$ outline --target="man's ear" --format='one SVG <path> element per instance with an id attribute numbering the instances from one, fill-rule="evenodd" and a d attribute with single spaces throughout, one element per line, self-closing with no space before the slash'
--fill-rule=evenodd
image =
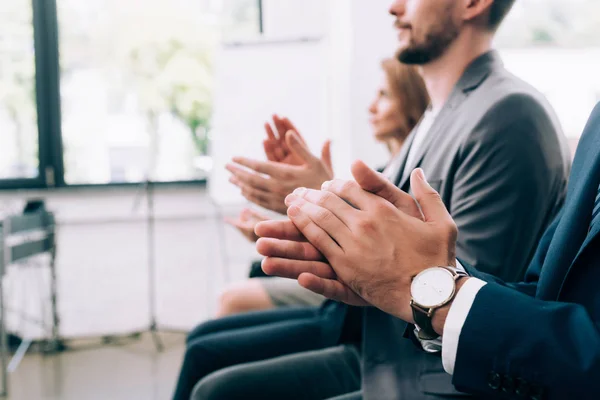
<path id="1" fill-rule="evenodd" d="M 485 23 L 488 23 L 489 17 L 490 9 L 495 0 L 464 0 L 465 5 L 463 12 L 463 21 L 471 21 L 480 20 Z"/>

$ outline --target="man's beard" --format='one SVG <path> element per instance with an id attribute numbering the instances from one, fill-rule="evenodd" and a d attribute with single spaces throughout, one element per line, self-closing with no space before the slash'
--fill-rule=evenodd
<path id="1" fill-rule="evenodd" d="M 458 28 L 449 21 L 442 29 L 438 29 L 434 32 L 429 33 L 423 42 L 418 44 L 412 42 L 405 48 L 398 50 L 397 54 L 397 59 L 404 64 L 419 65 L 425 65 L 435 60 L 444 54 L 446 50 L 458 35 Z"/>

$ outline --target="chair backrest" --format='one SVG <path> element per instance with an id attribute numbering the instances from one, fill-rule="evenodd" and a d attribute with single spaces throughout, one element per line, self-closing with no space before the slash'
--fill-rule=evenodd
<path id="1" fill-rule="evenodd" d="M 10 265 L 19 261 L 41 254 L 54 251 L 55 245 L 55 219 L 53 214 L 44 210 L 41 210 L 34 213 L 11 216 L 7 216 L 4 220 L 0 221 L 0 277 L 4 274 L 5 268 Z"/>

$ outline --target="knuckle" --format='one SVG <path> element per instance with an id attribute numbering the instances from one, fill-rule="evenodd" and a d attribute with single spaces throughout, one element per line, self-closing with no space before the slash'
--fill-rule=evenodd
<path id="1" fill-rule="evenodd" d="M 451 220 L 447 220 L 449 221 L 444 221 L 441 225 L 440 229 L 440 233 L 445 243 L 451 243 L 455 241 L 458 235 L 458 229 L 456 223 Z"/>
<path id="2" fill-rule="evenodd" d="M 333 215 L 330 211 L 322 208 L 320 208 L 315 214 L 315 218 L 320 222 L 325 223 L 330 222 L 334 216 Z"/>
<path id="3" fill-rule="evenodd" d="M 321 192 L 318 197 L 316 203 L 316 204 L 320 206 L 324 206 L 328 204 L 333 200 L 334 196 L 332 193 L 328 192 Z"/>
<path id="4" fill-rule="evenodd" d="M 457 238 L 458 234 L 458 228 L 456 224 L 453 220 L 449 220 L 451 221 L 448 221 L 447 230 L 448 237 L 450 240 L 454 240 Z"/>
<path id="5" fill-rule="evenodd" d="M 341 193 L 347 193 L 353 191 L 356 187 L 357 183 L 353 181 L 344 181 L 340 183 L 339 189 Z"/>
<path id="6" fill-rule="evenodd" d="M 392 204 L 386 201 L 376 201 L 373 207 L 373 212 L 378 216 L 386 215 L 388 214 L 395 209 Z"/>
<path id="7" fill-rule="evenodd" d="M 433 192 L 429 192 L 428 195 L 432 201 L 435 201 L 442 202 L 442 200 L 440 194 L 435 191 L 431 191 Z"/>
<path id="8" fill-rule="evenodd" d="M 374 231 L 375 229 L 375 224 L 373 220 L 368 218 L 362 218 L 358 220 L 357 225 L 358 230 L 363 233 L 369 233 Z"/>
<path id="9" fill-rule="evenodd" d="M 287 181 L 292 180 L 295 178 L 295 175 L 292 171 L 288 170 L 284 170 L 281 175 L 283 179 Z"/>

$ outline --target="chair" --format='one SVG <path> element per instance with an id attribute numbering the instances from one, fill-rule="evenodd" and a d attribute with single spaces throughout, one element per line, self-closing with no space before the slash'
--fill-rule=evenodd
<path id="1" fill-rule="evenodd" d="M 53 214 L 41 209 L 33 213 L 7 217 L 0 221 L 0 360 L 2 384 L 0 391 L 0 396 L 8 396 L 8 372 L 15 370 L 33 341 L 29 339 L 24 339 L 17 350 L 10 364 L 7 364 L 9 353 L 6 326 L 6 314 L 3 283 L 6 271 L 9 266 L 24 266 L 32 257 L 46 253 L 50 254 L 50 295 L 51 309 L 50 336 L 47 349 L 52 350 L 58 349 L 59 344 L 58 331 L 57 296 L 55 260 L 56 253 L 55 238 L 55 220 Z M 41 320 L 40 324 L 46 327 L 46 323 Z"/>

